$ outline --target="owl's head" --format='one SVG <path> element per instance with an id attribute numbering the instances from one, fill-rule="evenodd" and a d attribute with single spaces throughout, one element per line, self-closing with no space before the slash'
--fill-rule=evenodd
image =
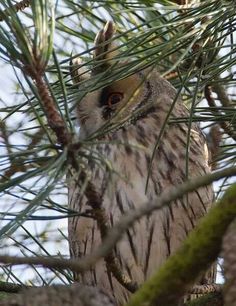
<path id="1" fill-rule="evenodd" d="M 87 92 L 79 102 L 77 108 L 77 115 L 80 127 L 80 139 L 83 139 L 100 131 L 113 131 L 125 125 L 133 123 L 137 120 L 141 120 L 148 112 L 154 109 L 159 96 L 164 93 L 170 96 L 174 97 L 175 93 L 175 89 L 166 81 L 160 77 L 156 70 L 150 67 L 127 76 L 127 68 L 128 63 L 119 63 L 117 48 L 112 37 L 114 33 L 114 27 L 113 23 L 109 21 L 101 31 L 97 34 L 94 44 L 93 61 L 94 65 L 89 74 L 80 59 L 74 59 L 71 63 L 71 73 L 72 79 L 78 90 L 82 89 L 84 84 L 94 82 L 98 82 L 99 78 L 105 78 L 109 81 L 106 87 L 100 88 Z M 124 73 L 126 77 L 110 82 L 109 75 L 114 76 L 113 72 L 118 70 Z"/>

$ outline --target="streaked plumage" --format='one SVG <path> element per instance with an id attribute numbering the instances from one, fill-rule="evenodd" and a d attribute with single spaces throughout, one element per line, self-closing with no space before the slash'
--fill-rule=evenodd
<path id="1" fill-rule="evenodd" d="M 155 198 L 164 190 L 173 185 L 177 186 L 186 180 L 186 146 L 188 131 L 188 123 L 172 123 L 167 126 L 154 157 L 147 191 L 145 194 L 145 186 L 149 167 L 155 144 L 176 95 L 176 90 L 153 69 L 149 68 L 103 88 L 87 94 L 79 104 L 77 110 L 77 114 L 80 124 L 80 139 L 84 139 L 95 132 L 110 120 L 114 126 L 118 122 L 126 122 L 119 127 L 106 134 L 103 138 L 104 143 L 94 145 L 93 150 L 107 159 L 114 171 L 110 172 L 90 161 L 86 170 L 97 189 L 103 192 L 103 205 L 109 218 L 111 226 L 122 218 L 126 211 L 139 207 L 144 203 Z M 139 284 L 145 281 L 178 247 L 198 221 L 208 210 L 213 200 L 213 191 L 211 186 L 203 188 L 172 204 L 171 206 L 142 219 L 129 229 L 124 237 L 117 245 L 115 252 L 123 271 Z M 69 240 L 72 257 L 80 257 L 85 254 L 89 254 L 101 243 L 100 234 L 97 228 L 96 221 L 81 217 L 69 218 Z M 120 305 L 127 301 L 129 294 L 107 270 L 105 262 L 99 262 L 94 269 L 82 275 L 77 275 L 77 280 L 84 284 L 95 285 L 113 294 Z M 189 177 L 203 175 L 209 172 L 207 150 L 204 137 L 197 124 L 193 123 L 191 129 L 189 155 Z M 81 195 L 81 191 L 71 178 L 69 193 L 69 207 L 76 211 L 83 212 L 88 209 L 86 197 Z M 105 42 L 111 38 L 113 30 L 112 24 L 108 23 L 105 29 L 98 34 L 94 45 Z M 179 98 L 173 109 L 171 118 L 188 117 L 188 111 Z M 95 49 L 95 58 L 113 46 L 109 45 Z M 107 69 L 111 55 L 104 55 L 101 59 L 108 59 L 104 69 Z M 214 274 L 203 280 L 210 283 L 214 281 Z M 122 95 L 115 96 L 118 92 Z M 136 114 L 129 119 L 131 114 Z M 93 74 L 97 73 L 95 68 Z"/>

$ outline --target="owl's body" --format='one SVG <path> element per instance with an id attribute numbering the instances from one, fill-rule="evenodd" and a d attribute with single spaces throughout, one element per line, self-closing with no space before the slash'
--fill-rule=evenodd
<path id="1" fill-rule="evenodd" d="M 120 81 L 115 82 L 106 88 L 100 89 L 86 96 L 80 103 L 78 107 L 78 116 L 81 126 L 81 138 L 85 138 L 103 126 L 110 119 L 114 124 L 113 113 L 118 109 L 119 120 L 126 123 L 106 133 L 100 141 L 92 147 L 93 155 L 100 155 L 106 159 L 113 171 L 109 171 L 105 166 L 99 167 L 92 159 L 88 162 L 86 171 L 94 185 L 102 194 L 102 206 L 105 210 L 111 227 L 121 219 L 126 211 L 137 208 L 154 199 L 170 186 L 177 186 L 186 180 L 186 146 L 188 134 L 188 124 L 183 122 L 168 124 L 156 150 L 150 167 L 153 151 L 163 125 L 176 95 L 175 89 L 154 70 L 147 69 Z M 206 214 L 213 200 L 212 186 L 202 188 L 162 209 L 157 211 L 135 223 L 133 227 L 129 229 L 115 248 L 115 255 L 122 270 L 131 280 L 140 284 L 150 277 L 180 245 L 202 216 Z M 101 239 L 96 220 L 83 217 L 69 218 L 69 240 L 72 257 L 79 257 L 89 254 L 101 244 Z M 118 305 L 123 305 L 128 299 L 130 294 L 107 269 L 105 261 L 101 261 L 96 264 L 95 268 L 83 274 L 77 275 L 77 280 L 84 284 L 97 286 L 115 297 Z M 207 152 L 204 138 L 197 124 L 193 123 L 191 128 L 188 158 L 188 177 L 200 176 L 209 172 Z M 86 197 L 76 185 L 76 177 L 71 182 L 69 190 L 69 208 L 75 211 L 84 212 L 88 209 Z M 188 111 L 178 98 L 172 111 L 171 118 L 188 118 Z M 112 93 L 121 93 L 119 101 L 110 106 L 105 103 Z M 209 275 L 205 281 L 210 283 L 214 281 L 214 275 Z M 151 169 L 147 190 L 145 191 L 149 167 Z M 132 111 L 136 114 L 131 120 L 126 120 Z M 143 108 L 142 112 L 135 111 Z M 109 108 L 111 113 L 109 117 Z"/>

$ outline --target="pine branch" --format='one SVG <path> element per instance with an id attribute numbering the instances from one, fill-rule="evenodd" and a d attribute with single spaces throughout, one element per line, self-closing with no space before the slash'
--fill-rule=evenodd
<path id="1" fill-rule="evenodd" d="M 43 71 L 40 73 L 41 69 L 37 70 L 36 68 L 36 72 L 32 71 L 30 75 L 35 81 L 36 86 L 38 90 L 38 93 L 41 99 L 50 128 L 54 131 L 57 137 L 58 142 L 64 146 L 68 144 L 70 141 L 71 137 L 67 130 L 65 123 L 61 117 L 58 111 L 55 106 L 53 99 L 51 96 L 46 83 L 45 82 L 42 77 Z"/>

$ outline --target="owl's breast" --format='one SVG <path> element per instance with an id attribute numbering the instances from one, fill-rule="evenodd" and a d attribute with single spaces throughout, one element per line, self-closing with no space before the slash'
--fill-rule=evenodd
<path id="1" fill-rule="evenodd" d="M 196 128 L 192 132 L 190 136 L 190 149 L 186 155 L 186 138 L 188 134 L 188 128 L 185 124 L 168 126 L 162 138 L 156 147 L 159 136 L 159 116 L 155 114 L 131 126 L 119 130 L 108 137 L 108 141 L 96 145 L 94 150 L 97 156 L 102 156 L 103 161 L 100 166 L 92 161 L 88 163 L 88 171 L 91 180 L 103 197 L 102 205 L 105 210 L 110 226 L 118 222 L 127 211 L 147 205 L 168 188 L 179 185 L 186 180 L 186 156 L 188 156 L 188 177 L 202 175 L 209 171 L 204 153 L 204 139 Z M 178 248 L 199 219 L 206 213 L 212 201 L 213 196 L 212 187 L 205 187 L 155 212 L 150 216 L 141 218 L 126 233 L 116 246 L 115 253 L 122 270 L 133 280 L 140 284 L 154 272 Z M 72 254 L 76 257 L 91 253 L 101 242 L 100 234 L 95 220 L 81 217 L 69 220 L 69 237 Z M 114 292 L 118 301 L 122 304 L 129 298 L 127 292 L 107 270 L 104 261 L 91 271 L 78 277 L 84 283 L 99 286 L 109 292 Z M 70 206 L 83 213 L 88 209 L 86 196 L 81 196 L 74 187 L 70 200 Z M 147 188 L 147 178 L 149 178 Z"/>

